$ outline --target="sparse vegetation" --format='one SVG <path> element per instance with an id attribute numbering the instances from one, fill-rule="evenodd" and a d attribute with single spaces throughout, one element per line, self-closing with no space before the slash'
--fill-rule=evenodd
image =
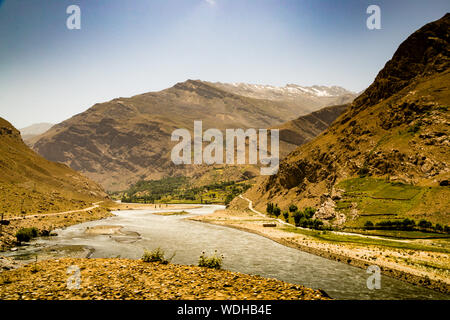
<path id="1" fill-rule="evenodd" d="M 224 256 L 222 255 L 218 256 L 217 250 L 215 250 L 214 254 L 211 256 L 206 256 L 205 252 L 203 251 L 199 258 L 199 262 L 197 266 L 204 267 L 215 269 L 221 269 Z"/>
<path id="2" fill-rule="evenodd" d="M 175 255 L 175 253 L 168 259 L 165 258 L 165 254 L 163 250 L 159 247 L 151 251 L 145 250 L 143 255 L 141 259 L 145 262 L 159 262 L 163 264 L 167 264 L 172 260 Z"/>

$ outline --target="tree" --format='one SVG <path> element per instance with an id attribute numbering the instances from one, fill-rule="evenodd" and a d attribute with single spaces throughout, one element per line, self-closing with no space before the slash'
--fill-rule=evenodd
<path id="1" fill-rule="evenodd" d="M 277 217 L 281 214 L 281 210 L 276 204 L 275 207 L 273 209 L 273 214 Z"/>
<path id="2" fill-rule="evenodd" d="M 266 211 L 268 214 L 272 214 L 273 212 L 273 208 L 274 210 L 273 204 L 269 202 L 270 203 L 267 203 Z"/>
<path id="3" fill-rule="evenodd" d="M 225 200 L 225 205 L 228 206 L 229 204 L 233 199 L 234 198 L 232 194 L 228 194 Z"/>
<path id="4" fill-rule="evenodd" d="M 371 221 L 366 221 L 364 225 L 364 228 L 367 229 L 371 229 L 375 226 L 374 225 Z"/>
<path id="5" fill-rule="evenodd" d="M 298 209 L 298 208 L 295 204 L 291 204 L 289 207 L 289 212 L 290 212 L 292 213 L 297 211 Z"/>
<path id="6" fill-rule="evenodd" d="M 284 211 L 283 214 L 283 216 L 286 222 L 288 221 L 289 217 L 289 212 L 288 211 Z"/>
<path id="7" fill-rule="evenodd" d="M 303 216 L 301 212 L 297 211 L 296 211 L 293 216 L 294 218 L 295 225 L 298 226 L 300 223 L 300 221 Z"/>
<path id="8" fill-rule="evenodd" d="M 312 218 L 316 211 L 317 210 L 311 207 L 306 207 L 303 212 L 305 217 L 310 219 L 311 218 Z"/>
<path id="9" fill-rule="evenodd" d="M 316 229 L 320 229 L 322 227 L 323 223 L 322 221 L 318 219 L 314 219 L 312 225 L 313 228 Z"/>
<path id="10" fill-rule="evenodd" d="M 427 221 L 423 219 L 419 221 L 418 225 L 419 227 L 424 229 L 428 229 L 432 227 L 432 223 Z"/>

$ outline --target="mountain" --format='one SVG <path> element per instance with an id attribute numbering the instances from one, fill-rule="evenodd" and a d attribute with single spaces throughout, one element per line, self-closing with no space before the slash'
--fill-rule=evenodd
<path id="1" fill-rule="evenodd" d="M 319 110 L 287 122 L 275 128 L 280 130 L 279 136 L 280 140 L 280 158 L 282 159 L 299 146 L 304 144 L 317 136 L 330 126 L 330 124 L 341 114 L 348 108 L 349 104 L 345 104 L 343 105 L 339 105 L 326 107 Z"/>
<path id="2" fill-rule="evenodd" d="M 48 123 L 36 123 L 38 124 L 33 124 L 27 127 L 20 129 L 19 129 L 21 133 L 23 141 L 27 141 L 34 137 L 39 135 L 45 132 L 51 128 L 54 124 Z"/>
<path id="3" fill-rule="evenodd" d="M 46 160 L 27 147 L 21 138 L 20 132 L 4 119 L 0 117 L 0 199 L 1 209 L 8 214 L 20 214 L 22 210 L 27 213 L 48 212 L 55 212 L 81 208 L 95 201 L 102 200 L 107 196 L 100 186 L 64 165 Z"/>
<path id="4" fill-rule="evenodd" d="M 241 83 L 224 83 L 216 82 L 210 84 L 226 91 L 243 96 L 259 99 L 264 99 L 281 102 L 285 105 L 289 105 L 302 111 L 301 115 L 313 112 L 325 106 L 338 105 L 349 103 L 356 97 L 355 93 L 338 86 L 310 86 L 310 87 L 293 84 L 288 84 L 284 87 L 279 87 L 268 85 L 251 84 Z"/>
<path id="5" fill-rule="evenodd" d="M 104 103 L 97 104 L 86 111 L 52 127 L 49 131 L 31 140 L 34 150 L 46 158 L 50 160 L 64 163 L 98 182 L 107 189 L 112 191 L 123 190 L 140 179 L 156 179 L 177 174 L 200 176 L 212 168 L 203 166 L 175 166 L 170 160 L 170 153 L 175 143 L 169 140 L 174 129 L 186 128 L 192 132 L 194 120 L 203 120 L 203 130 L 214 128 L 222 130 L 229 128 L 266 128 L 276 126 L 293 119 L 306 112 L 311 106 L 301 107 L 302 103 L 288 104 L 277 100 L 259 99 L 235 94 L 210 83 L 196 80 L 187 80 L 165 90 L 147 93 L 128 98 L 120 98 Z M 228 175 L 243 175 L 244 170 L 233 166 L 231 174 L 227 169 Z"/>
<path id="6" fill-rule="evenodd" d="M 246 195 L 255 202 L 257 208 L 264 210 L 267 202 L 277 203 L 284 210 L 293 202 L 301 208 L 312 206 L 318 209 L 315 216 L 333 225 L 359 227 L 370 219 L 375 221 L 406 218 L 423 219 L 436 223 L 449 223 L 449 163 L 450 155 L 449 142 L 450 104 L 449 35 L 450 13 L 442 18 L 426 25 L 414 33 L 403 42 L 390 60 L 378 74 L 374 81 L 325 132 L 313 140 L 296 149 L 281 162 L 278 174 L 260 180 Z"/>

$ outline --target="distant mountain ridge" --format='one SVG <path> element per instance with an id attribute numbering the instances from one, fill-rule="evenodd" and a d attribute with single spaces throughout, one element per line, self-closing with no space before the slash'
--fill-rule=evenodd
<path id="1" fill-rule="evenodd" d="M 229 128 L 265 128 L 277 126 L 308 112 L 309 109 L 317 109 L 329 102 L 328 98 L 320 103 L 320 97 L 287 103 L 281 100 L 260 99 L 239 95 L 207 82 L 196 80 L 187 80 L 162 91 L 146 93 L 129 98 L 118 98 L 105 103 L 96 104 L 84 112 L 52 127 L 49 131 L 31 140 L 34 150 L 46 158 L 55 161 L 64 163 L 81 172 L 111 191 L 123 190 L 140 179 L 157 179 L 170 175 L 194 175 L 205 170 L 199 166 L 175 166 L 170 160 L 171 149 L 175 144 L 170 141 L 171 133 L 178 128 L 193 129 L 194 120 L 203 120 L 203 130 L 210 128 L 224 129 Z M 236 169 L 234 174 L 241 175 L 241 169 Z"/>
<path id="2" fill-rule="evenodd" d="M 21 133 L 22 138 L 26 141 L 27 141 L 34 137 L 44 133 L 45 132 L 51 128 L 54 124 L 50 123 L 37 123 L 31 125 L 24 128 L 19 129 Z"/>
<path id="3" fill-rule="evenodd" d="M 269 85 L 252 84 L 242 83 L 224 83 L 216 82 L 210 84 L 230 92 L 244 96 L 260 99 L 265 99 L 273 101 L 278 101 L 289 104 L 301 106 L 305 114 L 316 111 L 324 106 L 339 105 L 345 104 L 351 102 L 357 95 L 357 94 L 338 86 L 302 86 L 294 84 L 288 84 L 284 87 L 280 87 Z"/>

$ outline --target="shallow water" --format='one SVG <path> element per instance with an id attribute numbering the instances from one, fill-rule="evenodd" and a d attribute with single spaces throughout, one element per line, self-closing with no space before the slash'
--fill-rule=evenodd
<path id="1" fill-rule="evenodd" d="M 57 230 L 58 236 L 34 241 L 32 246 L 18 252 L 11 252 L 7 255 L 19 257 L 53 246 L 77 246 L 82 245 L 90 248 L 90 257 L 95 258 L 119 257 L 137 259 L 141 257 L 144 249 L 162 248 L 168 257 L 175 253 L 172 263 L 195 265 L 202 251 L 212 254 L 216 250 L 225 256 L 223 268 L 228 270 L 274 278 L 326 291 L 331 297 L 339 299 L 449 299 L 450 296 L 384 276 L 381 279 L 381 290 L 368 290 L 366 282 L 370 275 L 364 270 L 320 257 L 281 245 L 269 239 L 250 233 L 226 227 L 185 220 L 189 216 L 207 214 L 224 207 L 211 205 L 200 208 L 187 210 L 189 215 L 162 216 L 153 214 L 147 210 L 116 211 L 114 217 L 72 226 L 62 230 Z M 100 225 L 114 225 L 123 226 L 124 235 L 90 235 L 85 233 L 86 228 Z M 178 210 L 157 210 L 161 212 Z"/>

